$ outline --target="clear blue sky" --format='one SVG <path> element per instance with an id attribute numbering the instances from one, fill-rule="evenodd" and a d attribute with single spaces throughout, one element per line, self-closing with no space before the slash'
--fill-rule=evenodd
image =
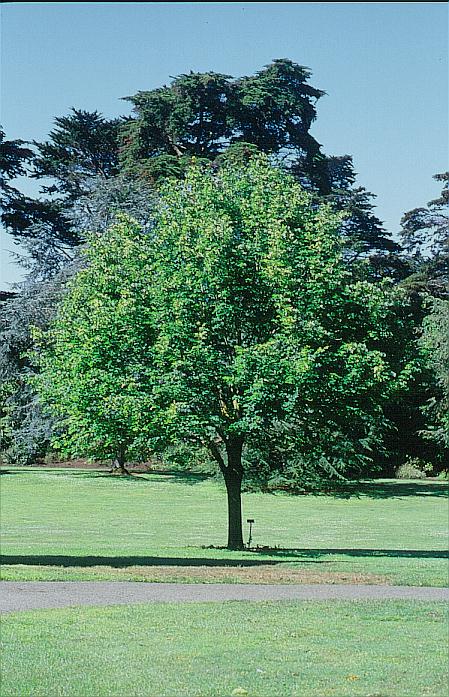
<path id="1" fill-rule="evenodd" d="M 211 70 L 237 76 L 252 74 L 275 58 L 289 58 L 312 69 L 311 84 L 328 92 L 318 103 L 318 118 L 311 130 L 327 154 L 352 154 L 360 183 L 377 195 L 378 214 L 391 232 L 397 232 L 402 213 L 435 197 L 441 189 L 431 176 L 448 168 L 447 3 L 276 3 L 7 3 L 2 6 L 2 121 L 8 138 L 44 139 L 52 126 L 54 117 L 66 114 L 71 107 L 101 111 L 107 118 L 129 113 L 129 105 L 119 99 L 140 90 L 156 88 L 182 72 Z M 1 239 L 2 262 L 1 289 L 20 276 L 6 250 L 13 246 L 4 232 Z"/>

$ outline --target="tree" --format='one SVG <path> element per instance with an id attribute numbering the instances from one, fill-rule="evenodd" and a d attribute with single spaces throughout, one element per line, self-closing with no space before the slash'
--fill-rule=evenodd
<path id="1" fill-rule="evenodd" d="M 31 158 L 33 154 L 30 149 L 24 147 L 25 141 L 21 140 L 5 141 L 5 133 L 2 127 L 0 127 L 0 141 L 1 145 L 0 154 L 0 169 L 1 175 L 0 182 L 0 186 L 3 191 L 8 189 L 8 181 L 25 174 L 25 165 Z"/>
<path id="2" fill-rule="evenodd" d="M 139 171 L 156 180 L 162 176 L 181 175 L 189 164 L 191 157 L 213 160 L 229 146 L 235 143 L 245 143 L 254 145 L 263 152 L 288 156 L 296 170 L 323 189 L 327 187 L 324 160 L 317 142 L 308 132 L 316 116 L 315 102 L 325 93 L 308 84 L 309 70 L 286 59 L 277 59 L 255 75 L 234 80 L 230 76 L 211 72 L 185 74 L 173 79 L 171 85 L 144 92 L 125 98 L 133 104 L 133 117 L 125 121 L 122 130 L 121 160 L 124 170 Z"/>
<path id="3" fill-rule="evenodd" d="M 430 401 L 426 408 L 426 412 L 431 416 L 433 424 L 427 432 L 427 436 L 434 440 L 444 448 L 447 456 L 449 449 L 449 301 L 435 298 L 431 302 L 431 311 L 424 321 L 423 326 L 424 330 L 421 342 L 428 356 L 428 360 L 435 373 L 439 388 L 439 394 Z"/>
<path id="4" fill-rule="evenodd" d="M 53 422 L 43 410 L 28 379 L 35 372 L 26 354 L 32 346 L 31 326 L 46 328 L 54 313 L 54 309 L 63 291 L 62 274 L 61 277 L 50 280 L 25 283 L 17 293 L 0 304 L 0 381 L 1 385 L 0 448 L 3 459 L 14 464 L 31 464 L 35 458 L 45 455 L 50 441 Z"/>
<path id="5" fill-rule="evenodd" d="M 435 470 L 445 466 L 447 455 L 442 439 L 428 437 L 432 430 L 437 431 L 437 405 L 442 403 L 442 389 L 432 360 L 426 360 L 418 340 L 423 334 L 428 335 L 432 321 L 427 316 L 432 305 L 428 296 L 447 300 L 449 288 L 449 233 L 447 204 L 448 200 L 448 173 L 434 175 L 435 180 L 443 182 L 442 195 L 429 203 L 426 207 L 416 208 L 403 215 L 401 238 L 403 249 L 401 256 L 403 266 L 400 285 L 406 297 L 411 317 L 407 334 L 398 334 L 395 340 L 396 348 L 404 354 L 414 352 L 421 365 L 408 389 L 395 396 L 385 408 L 385 413 L 395 427 L 386 441 L 385 473 L 390 474 L 392 470 L 409 458 L 417 458 L 424 462 L 431 463 Z M 434 404 L 435 408 L 429 408 L 428 404 Z"/>
<path id="6" fill-rule="evenodd" d="M 269 166 L 265 158 L 256 158 L 246 166 L 224 165 L 217 171 L 199 166 L 188 169 L 182 182 L 168 181 L 162 188 L 153 229 L 144 234 L 132 223 L 124 221 L 100 238 L 92 238 L 87 252 L 89 265 L 75 277 L 55 323 L 42 340 L 44 349 L 37 381 L 39 393 L 65 427 L 64 445 L 71 453 L 110 456 L 135 457 L 181 443 L 207 449 L 223 476 L 228 500 L 228 548 L 242 549 L 241 488 L 246 469 L 245 450 L 292 423 L 296 449 L 314 470 L 327 468 L 337 474 L 344 466 L 363 462 L 379 438 L 383 419 L 381 405 L 393 387 L 405 381 L 411 365 L 391 360 L 379 349 L 392 336 L 389 319 L 395 300 L 385 288 L 362 282 L 352 284 L 340 258 L 339 217 L 328 207 L 316 208 L 310 196 L 290 176 Z"/>
<path id="7" fill-rule="evenodd" d="M 8 229 L 16 236 L 33 238 L 36 230 L 34 223 L 44 224 L 54 238 L 72 246 L 79 243 L 76 230 L 71 225 L 74 204 L 90 190 L 92 179 L 108 180 L 120 174 L 146 180 L 156 184 L 167 177 L 182 177 L 192 158 L 216 163 L 228 149 L 242 153 L 251 149 L 269 154 L 277 164 L 293 174 L 303 186 L 320 197 L 328 197 L 340 211 L 343 207 L 350 213 L 342 227 L 342 234 L 350 250 L 347 259 L 367 257 L 374 273 L 397 276 L 397 248 L 373 212 L 372 194 L 357 186 L 350 156 L 326 157 L 310 131 L 317 114 L 316 103 L 326 93 L 310 85 L 310 70 L 287 59 L 276 59 L 254 75 L 237 78 L 212 72 L 183 74 L 173 79 L 170 85 L 126 97 L 133 107 L 132 117 L 108 120 L 96 111 L 73 109 L 69 115 L 56 118 L 47 142 L 34 142 L 35 151 L 30 161 L 30 176 L 43 182 L 40 199 L 16 196 L 7 217 Z"/>
<path id="8" fill-rule="evenodd" d="M 379 437 L 382 414 L 381 404 L 393 387 L 404 381 L 407 370 L 400 358 L 393 367 L 379 347 L 393 336 L 386 323 L 395 302 L 384 288 L 365 283 L 352 284 L 341 260 L 338 230 L 340 219 L 327 207 L 315 208 L 310 197 L 290 176 L 270 167 L 264 159 L 253 159 L 245 169 L 226 164 L 216 173 L 198 167 L 189 170 L 182 184 L 169 182 L 161 189 L 162 203 L 156 228 L 152 267 L 154 325 L 157 331 L 152 352 L 155 380 L 152 445 L 156 450 L 175 440 L 202 444 L 212 454 L 225 480 L 228 502 L 228 548 L 242 549 L 241 488 L 245 470 L 244 448 L 259 443 L 280 424 L 294 424 L 296 451 L 316 470 L 325 465 L 335 472 L 364 458 Z"/>
<path id="9" fill-rule="evenodd" d="M 84 194 L 74 202 L 70 215 L 71 223 L 80 240 L 84 240 L 86 231 L 100 235 L 104 233 L 116 220 L 117 216 L 124 214 L 135 219 L 144 229 L 149 229 L 153 223 L 156 193 L 153 187 L 144 181 L 120 174 L 109 178 L 95 177 L 85 183 L 86 190 Z"/>
<path id="10" fill-rule="evenodd" d="M 48 140 L 41 143 L 34 141 L 34 150 L 22 147 L 24 141 L 7 141 L 2 146 L 2 166 L 9 177 L 27 174 L 32 178 L 46 182 L 41 188 L 41 197 L 34 199 L 20 194 L 17 190 L 6 187 L 6 205 L 2 220 L 9 232 L 18 238 L 33 238 L 37 235 L 35 225 L 45 225 L 53 238 L 72 247 L 80 242 L 76 232 L 70 222 L 70 212 L 75 202 L 90 191 L 92 179 L 108 179 L 118 174 L 118 137 L 119 119 L 108 120 L 96 111 L 92 112 L 72 109 L 70 115 L 55 118 L 55 128 L 50 132 Z M 28 163 L 28 172 L 24 167 L 24 162 Z"/>
<path id="11" fill-rule="evenodd" d="M 326 93 L 310 85 L 311 71 L 287 59 L 276 59 L 254 75 L 235 79 L 230 76 L 211 72 L 180 75 L 168 86 L 138 93 L 125 99 L 133 104 L 133 115 L 122 125 L 120 156 L 122 170 L 158 182 L 167 177 L 182 177 L 192 158 L 219 163 L 228 155 L 232 158 L 246 158 L 256 152 L 267 153 L 276 164 L 294 175 L 303 187 L 314 193 L 319 201 L 324 197 L 339 210 L 346 210 L 347 216 L 341 226 L 341 233 L 347 248 L 347 261 L 352 263 L 367 258 L 372 274 L 397 276 L 401 267 L 398 257 L 399 246 L 391 238 L 373 211 L 373 194 L 355 185 L 356 177 L 350 156 L 328 157 L 324 155 L 319 144 L 309 131 L 317 116 L 316 103 Z"/>
<path id="12" fill-rule="evenodd" d="M 82 253 L 87 264 L 69 282 L 66 294 L 48 331 L 35 333 L 39 351 L 34 352 L 34 359 L 39 369 L 32 381 L 58 424 L 51 442 L 67 456 L 89 456 L 98 459 L 111 459 L 117 469 L 127 474 L 125 462 L 134 457 L 140 458 L 147 450 L 145 437 L 151 405 L 145 363 L 152 336 L 151 328 L 148 278 L 145 272 L 148 266 L 145 237 L 137 223 L 117 223 L 101 236 L 93 235 Z"/>
<path id="13" fill-rule="evenodd" d="M 254 75 L 237 79 L 211 72 L 180 75 L 168 86 L 129 97 L 135 109 L 132 118 L 108 120 L 99 113 L 73 109 L 69 115 L 57 118 L 46 143 L 34 143 L 34 152 L 28 162 L 21 153 L 18 162 L 26 163 L 32 177 L 43 182 L 40 198 L 34 199 L 14 194 L 5 221 L 9 231 L 19 238 L 29 252 L 29 261 L 22 260 L 29 270 L 29 289 L 18 302 L 37 304 L 40 290 L 35 281 L 44 282 L 43 297 L 51 279 L 64 268 L 66 273 L 72 258 L 77 258 L 76 247 L 84 242 L 84 230 L 104 230 L 113 221 L 116 211 L 126 211 L 143 223 L 155 193 L 166 177 L 182 178 L 193 156 L 217 170 L 227 161 L 243 165 L 262 150 L 279 166 L 292 173 L 314 198 L 313 205 L 318 206 L 324 200 L 331 202 L 336 209 L 350 211 L 340 222 L 340 235 L 345 244 L 344 259 L 354 278 L 378 279 L 385 275 L 397 278 L 403 271 L 397 267 L 397 249 L 372 211 L 372 194 L 357 186 L 350 156 L 326 157 L 310 132 L 316 113 L 316 104 L 324 93 L 310 85 L 310 70 L 286 59 L 277 59 Z M 17 325 L 20 315 L 17 311 L 12 322 Z M 24 308 L 23 321 L 27 321 L 27 312 Z M 29 404 L 29 394 L 22 404 Z M 21 149 L 24 143 L 14 141 Z"/>
<path id="14" fill-rule="evenodd" d="M 6 141 L 1 129 L 1 166 L 2 222 L 8 230 L 23 238 L 23 245 L 31 252 L 25 263 L 30 268 L 30 276 L 20 289 L 17 285 L 14 293 L 0 304 L 0 376 L 1 382 L 0 401 L 0 451 L 7 460 L 25 464 L 38 455 L 44 455 L 49 442 L 52 422 L 44 416 L 34 393 L 26 381 L 31 368 L 25 354 L 31 345 L 30 325 L 45 326 L 53 313 L 53 307 L 60 294 L 60 281 L 51 281 L 70 259 L 58 240 L 54 238 L 55 209 L 53 204 L 36 201 L 22 194 L 9 184 L 9 180 L 25 175 L 34 155 L 22 140 Z"/>
<path id="15" fill-rule="evenodd" d="M 33 161 L 34 168 L 32 174 L 33 178 L 51 178 L 56 181 L 52 185 L 43 187 L 43 193 L 56 194 L 71 203 L 85 193 L 85 183 L 92 177 L 110 178 L 118 173 L 118 131 L 120 119 L 108 120 L 96 111 L 92 112 L 71 108 L 71 115 L 55 118 L 56 127 L 49 133 L 49 140 L 41 143 L 34 141 L 37 153 Z"/>
<path id="16" fill-rule="evenodd" d="M 2 224 L 8 229 L 15 230 L 19 234 L 23 233 L 35 219 L 35 213 L 43 214 L 42 209 L 38 206 L 33 210 L 33 200 L 21 193 L 16 187 L 12 186 L 10 182 L 18 177 L 26 175 L 28 166 L 34 154 L 30 148 L 26 147 L 26 142 L 22 140 L 5 141 L 5 133 L 0 126 L 0 191 L 2 212 L 1 217 Z"/>
<path id="17" fill-rule="evenodd" d="M 397 279 L 402 278 L 406 269 L 406 265 L 400 256 L 401 246 L 392 240 L 379 219 L 374 213 L 374 206 L 372 202 L 376 195 L 367 191 L 364 187 L 356 186 L 356 176 L 351 155 L 326 157 L 326 163 L 329 180 L 330 192 L 324 199 L 333 204 L 336 210 L 345 212 L 341 227 L 341 232 L 344 248 L 345 260 L 355 273 L 366 277 L 367 273 L 377 280 L 387 276 Z"/>
<path id="18" fill-rule="evenodd" d="M 383 407 L 383 412 L 389 426 L 384 435 L 382 447 L 377 449 L 376 459 L 379 472 L 384 476 L 394 476 L 398 467 L 411 459 L 417 459 L 438 469 L 445 457 L 437 443 L 425 437 L 424 433 L 428 426 L 429 419 L 423 408 L 428 401 L 435 398 L 439 393 L 434 374 L 420 346 L 423 319 L 426 313 L 422 299 L 415 293 L 410 294 L 408 289 L 400 284 L 397 290 L 404 298 L 403 305 L 395 309 L 394 323 L 389 332 L 390 337 L 381 349 L 392 358 L 394 354 L 397 360 L 408 362 L 413 368 L 407 381 L 398 389 L 393 391 Z"/>
<path id="19" fill-rule="evenodd" d="M 426 207 L 415 208 L 404 215 L 401 221 L 402 228 L 401 235 L 403 246 L 410 256 L 411 275 L 407 280 L 407 286 L 419 292 L 426 292 L 436 297 L 447 298 L 449 293 L 449 214 L 448 210 L 449 198 L 449 172 L 434 174 L 434 179 L 443 182 L 443 188 L 440 196 L 428 203 Z"/>

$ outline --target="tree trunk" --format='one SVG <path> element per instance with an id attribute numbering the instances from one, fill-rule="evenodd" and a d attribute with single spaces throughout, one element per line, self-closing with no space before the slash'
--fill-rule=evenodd
<path id="1" fill-rule="evenodd" d="M 119 472 L 120 474 L 129 475 L 131 474 L 125 466 L 125 461 L 124 457 L 121 453 L 117 454 L 116 458 L 113 460 L 111 468 L 109 471 L 111 473 Z"/>
<path id="2" fill-rule="evenodd" d="M 242 526 L 241 485 L 243 477 L 242 456 L 242 451 L 243 439 L 236 439 L 228 442 L 226 446 L 228 465 L 223 473 L 227 490 L 228 512 L 228 542 L 227 547 L 231 550 L 240 550 L 244 549 Z"/>

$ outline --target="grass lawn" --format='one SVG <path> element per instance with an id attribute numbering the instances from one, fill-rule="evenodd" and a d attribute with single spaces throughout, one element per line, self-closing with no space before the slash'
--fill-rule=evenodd
<path id="1" fill-rule="evenodd" d="M 358 494 L 333 496 L 326 495 L 244 494 L 244 518 L 254 517 L 253 544 L 265 548 L 255 551 L 233 552 L 218 548 L 226 543 L 226 497 L 222 482 L 198 476 L 143 474 L 124 479 L 93 470 L 26 468 L 6 468 L 1 477 L 3 580 L 107 580 L 267 582 L 357 582 L 444 586 L 448 581 L 448 512 L 447 483 L 435 481 L 378 481 L 366 484 Z"/>
<path id="2" fill-rule="evenodd" d="M 139 697 L 226 697 L 239 687 L 248 690 L 248 697 L 442 697 L 447 694 L 447 617 L 442 603 L 385 602 L 327 602 L 231 603 L 188 605 L 168 604 L 36 611 L 6 615 L 2 621 L 3 665 L 2 697 Z"/>

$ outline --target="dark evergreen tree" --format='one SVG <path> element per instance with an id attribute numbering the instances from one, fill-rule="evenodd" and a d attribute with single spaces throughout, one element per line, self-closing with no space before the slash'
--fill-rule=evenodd
<path id="1" fill-rule="evenodd" d="M 133 105 L 133 114 L 130 118 L 107 120 L 100 113 L 73 109 L 68 116 L 58 117 L 47 141 L 34 144 L 36 152 L 31 158 L 30 176 L 43 182 L 41 193 L 44 198 L 33 200 L 17 196 L 5 225 L 15 236 L 35 236 L 35 223 L 44 223 L 49 235 L 68 245 L 78 244 L 79 236 L 72 224 L 72 208 L 79 198 L 90 191 L 93 179 L 108 179 L 119 174 L 146 179 L 153 183 L 170 176 L 181 177 L 193 157 L 216 164 L 228 150 L 233 156 L 262 151 L 269 154 L 274 162 L 294 175 L 304 187 L 321 199 L 324 195 L 340 210 L 348 210 L 348 216 L 342 226 L 342 234 L 346 242 L 348 261 L 355 262 L 368 258 L 372 274 L 398 276 L 398 246 L 392 241 L 373 211 L 373 195 L 357 184 L 350 156 L 326 157 L 310 130 L 315 119 L 317 102 L 325 93 L 310 84 L 310 70 L 287 59 L 277 59 L 254 75 L 235 79 L 230 76 L 213 72 L 184 74 L 174 78 L 170 85 L 136 94 L 125 99 Z"/>
<path id="2" fill-rule="evenodd" d="M 383 224 L 374 213 L 374 201 L 375 195 L 367 191 L 364 187 L 356 186 L 356 179 L 357 175 L 354 170 L 352 156 L 347 155 L 343 156 L 331 156 L 326 158 L 327 171 L 329 180 L 330 192 L 327 198 L 338 210 L 345 211 L 347 215 L 342 225 L 342 230 L 347 258 L 350 264 L 367 258 L 378 268 L 380 261 L 379 256 L 392 255 L 398 255 L 401 250 L 400 245 L 392 240 L 390 235 L 385 229 Z M 380 277 L 382 269 L 377 268 Z M 396 264 L 401 263 L 396 258 Z"/>
<path id="3" fill-rule="evenodd" d="M 118 173 L 118 133 L 119 119 L 108 120 L 96 111 L 92 112 L 74 109 L 69 116 L 55 118 L 56 127 L 49 133 L 49 140 L 42 143 L 34 142 L 37 152 L 33 160 L 32 177 L 37 178 L 50 178 L 54 181 L 51 185 L 42 187 L 43 193 L 56 195 L 65 202 L 73 202 L 86 192 L 86 182 L 93 177 L 110 178 Z"/>
<path id="4" fill-rule="evenodd" d="M 22 140 L 5 140 L 5 133 L 0 126 L 0 186 L 1 208 L 1 222 L 7 229 L 19 234 L 24 234 L 27 228 L 36 220 L 40 219 L 45 213 L 39 203 L 34 201 L 20 192 L 11 182 L 18 177 L 26 175 L 29 164 L 33 157 L 33 152 L 30 148 L 26 147 L 27 143 Z"/>
<path id="5" fill-rule="evenodd" d="M 430 418 L 430 426 L 425 435 L 440 445 L 446 455 L 445 464 L 445 469 L 449 468 L 449 300 L 434 298 L 431 302 L 431 311 L 424 321 L 424 329 L 421 343 L 427 352 L 430 365 L 434 372 L 438 386 L 438 392 L 428 403 L 425 408 L 425 412 Z"/>
<path id="6" fill-rule="evenodd" d="M 53 316 L 56 304 L 61 296 L 63 285 L 62 278 L 39 283 L 30 280 L 23 285 L 17 295 L 0 304 L 0 448 L 3 460 L 17 464 L 28 464 L 46 453 L 52 429 L 52 420 L 42 411 L 34 391 L 27 381 L 33 370 L 26 355 L 32 344 L 32 327 L 45 328 Z"/>
<path id="7" fill-rule="evenodd" d="M 217 73 L 192 73 L 174 78 L 171 85 L 149 91 L 142 91 L 125 99 L 133 104 L 133 116 L 122 125 L 120 157 L 123 171 L 147 178 L 154 182 L 167 177 L 182 177 L 192 157 L 215 163 L 231 158 L 240 163 L 260 151 L 269 154 L 274 162 L 295 176 L 306 189 L 317 197 L 317 203 L 325 197 L 339 210 L 345 210 L 349 213 L 342 227 L 342 235 L 346 244 L 348 262 L 354 263 L 364 260 L 363 271 L 379 277 L 385 274 L 400 278 L 403 265 L 399 258 L 399 245 L 394 242 L 374 213 L 373 195 L 357 184 L 351 156 L 326 157 L 310 130 L 317 115 L 316 103 L 325 93 L 309 84 L 311 74 L 308 69 L 286 59 L 277 59 L 254 75 L 236 79 Z"/>
<path id="8" fill-rule="evenodd" d="M 401 256 L 403 266 L 401 270 L 403 277 L 401 285 L 409 300 L 412 316 L 411 326 L 415 339 L 410 336 L 404 345 L 404 337 L 397 337 L 398 349 L 405 351 L 407 345 L 419 353 L 416 340 L 424 334 L 424 338 L 419 340 L 427 346 L 427 361 L 421 356 L 421 369 L 414 377 L 412 387 L 387 405 L 386 414 L 394 426 L 386 440 L 386 456 L 383 462 L 386 473 L 391 473 L 397 465 L 411 459 L 429 463 L 437 470 L 447 466 L 447 444 L 441 436 L 443 425 L 442 413 L 444 409 L 444 381 L 442 377 L 444 359 L 440 360 L 437 367 L 434 359 L 438 350 L 443 355 L 442 346 L 449 343 L 449 334 L 444 335 L 444 299 L 449 297 L 449 213 L 448 209 L 449 189 L 449 173 L 435 174 L 435 180 L 443 182 L 442 194 L 425 207 L 416 208 L 406 213 L 402 219 L 401 241 L 404 251 Z M 435 299 L 435 303 L 429 302 L 429 295 Z M 427 437 L 438 432 L 440 437 Z M 429 307 L 434 309 L 429 318 Z"/>
<path id="9" fill-rule="evenodd" d="M 26 173 L 26 163 L 29 162 L 33 155 L 33 153 L 29 148 L 23 147 L 26 143 L 22 140 L 5 141 L 5 132 L 0 125 L 0 187 L 2 191 L 7 191 L 11 189 L 8 181 L 13 179 Z"/>
<path id="10" fill-rule="evenodd" d="M 401 233 L 402 244 L 408 254 L 410 270 L 407 285 L 411 290 L 428 293 L 433 296 L 443 298 L 449 297 L 449 172 L 434 174 L 434 179 L 443 182 L 443 188 L 440 196 L 428 203 L 426 207 L 415 208 L 404 215 L 401 221 L 402 228 Z"/>
<path id="11" fill-rule="evenodd" d="M 174 79 L 170 85 L 150 91 L 140 92 L 126 99 L 132 103 L 134 116 L 126 121 L 122 129 L 121 160 L 125 169 L 138 170 L 155 180 L 163 176 L 181 175 L 192 156 L 212 161 L 230 145 L 241 142 L 254 145 L 261 151 L 272 154 L 280 153 L 291 161 L 290 165 L 317 184 L 325 191 L 328 187 L 323 156 L 319 144 L 308 132 L 316 115 L 315 103 L 325 93 L 307 84 L 311 72 L 287 59 L 278 59 L 253 76 L 233 80 L 230 76 L 211 72 L 185 74 Z"/>
<path id="12" fill-rule="evenodd" d="M 4 144 L 2 163 L 8 177 L 28 173 L 31 178 L 45 181 L 40 190 L 41 196 L 36 199 L 24 196 L 6 184 L 6 204 L 2 220 L 7 230 L 17 238 L 33 238 L 41 234 L 41 225 L 45 226 L 49 237 L 56 239 L 61 243 L 72 246 L 78 244 L 80 240 L 78 233 L 71 221 L 71 210 L 75 202 L 83 195 L 89 192 L 91 179 L 100 177 L 106 179 L 118 174 L 118 132 L 119 120 L 106 120 L 99 113 L 73 109 L 71 115 L 55 118 L 56 127 L 49 133 L 49 140 L 42 143 L 34 141 L 34 150 L 22 148 L 22 141 L 11 141 Z M 28 162 L 28 172 L 23 165 Z"/>

